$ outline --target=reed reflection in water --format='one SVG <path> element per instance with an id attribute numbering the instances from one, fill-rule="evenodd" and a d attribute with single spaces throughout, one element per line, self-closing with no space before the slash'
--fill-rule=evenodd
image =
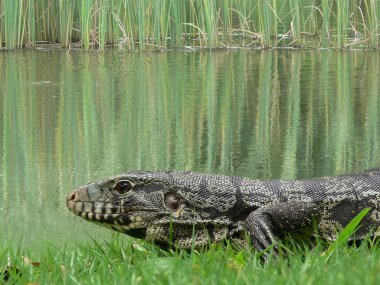
<path id="1" fill-rule="evenodd" d="M 82 222 L 67 211 L 65 203 L 66 192 L 81 184 L 128 170 L 143 169 L 184 169 L 261 178 L 277 178 L 292 179 L 330 175 L 372 168 L 380 165 L 379 140 L 379 83 L 380 65 L 378 53 L 353 52 L 311 51 L 290 52 L 284 51 L 173 52 L 163 53 L 127 53 L 114 49 L 100 53 L 75 51 L 45 50 L 0 53 L 0 68 L 3 80 L 0 86 L 0 195 L 0 239 L 15 246 L 22 236 L 25 244 L 41 245 L 41 240 L 59 243 L 69 240 L 87 240 L 89 235 L 102 237 L 107 231 Z"/>

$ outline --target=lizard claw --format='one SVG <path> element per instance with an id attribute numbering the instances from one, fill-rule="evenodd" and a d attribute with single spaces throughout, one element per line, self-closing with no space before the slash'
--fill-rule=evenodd
<path id="1" fill-rule="evenodd" d="M 252 212 L 248 217 L 245 222 L 245 229 L 249 232 L 251 239 L 252 245 L 253 243 L 254 248 L 260 252 L 264 251 L 267 248 L 273 245 L 275 245 L 276 241 L 273 231 L 273 226 L 271 222 L 269 217 L 265 213 L 261 213 L 258 209 L 258 211 Z M 276 249 L 274 254 L 278 256 Z"/>
<path id="2" fill-rule="evenodd" d="M 251 240 L 254 248 L 261 252 L 273 244 L 274 249 L 273 254 L 278 257 L 278 251 L 279 251 L 274 232 L 278 232 L 292 230 L 298 227 L 302 227 L 311 223 L 313 217 L 318 217 L 318 207 L 313 203 L 309 203 L 297 201 L 292 202 L 268 204 L 253 211 L 249 214 L 244 223 L 245 230 L 250 234 Z"/>

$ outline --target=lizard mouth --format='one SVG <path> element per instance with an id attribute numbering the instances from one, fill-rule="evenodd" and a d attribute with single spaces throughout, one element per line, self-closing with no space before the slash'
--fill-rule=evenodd
<path id="1" fill-rule="evenodd" d="M 67 197 L 66 203 L 70 211 L 79 216 L 87 220 L 94 221 L 102 222 L 111 223 L 125 215 L 127 211 L 124 207 L 116 206 L 110 202 L 102 201 L 97 202 L 88 200 L 84 201 L 80 195 L 80 191 L 77 190 L 70 193 Z"/>
<path id="2" fill-rule="evenodd" d="M 121 208 L 117 206 L 116 207 L 108 203 L 97 202 L 87 201 L 67 201 L 67 205 L 70 211 L 79 216 L 87 220 L 101 222 L 112 223 L 116 220 L 120 218 L 124 213 L 121 212 Z"/>
<path id="3" fill-rule="evenodd" d="M 83 201 L 80 196 L 82 194 L 77 190 L 70 193 L 67 197 L 66 203 L 70 211 L 76 215 L 79 216 L 88 221 L 123 232 L 143 227 L 144 223 L 143 221 L 145 216 L 147 216 L 149 211 L 141 211 L 132 206 L 132 207 L 119 206 L 107 201 L 88 201 L 90 200 Z"/>

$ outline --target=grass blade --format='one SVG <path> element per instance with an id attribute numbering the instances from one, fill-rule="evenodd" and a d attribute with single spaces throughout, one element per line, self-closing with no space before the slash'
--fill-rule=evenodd
<path id="1" fill-rule="evenodd" d="M 329 247 L 326 252 L 327 256 L 326 255 L 326 263 L 330 258 L 333 253 L 339 249 L 342 245 L 347 243 L 350 237 L 352 237 L 357 230 L 362 219 L 367 215 L 370 210 L 370 208 L 365 208 L 343 229 L 337 238 Z"/>

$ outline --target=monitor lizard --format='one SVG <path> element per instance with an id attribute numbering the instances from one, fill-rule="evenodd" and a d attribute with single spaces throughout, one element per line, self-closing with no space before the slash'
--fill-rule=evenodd
<path id="1" fill-rule="evenodd" d="M 244 243 L 247 236 L 255 250 L 262 251 L 275 243 L 280 233 L 296 231 L 301 228 L 310 228 L 314 225 L 319 236 L 328 240 L 334 240 L 339 232 L 343 228 L 363 209 L 369 207 L 370 211 L 363 219 L 353 239 L 361 239 L 368 235 L 376 235 L 380 220 L 380 168 L 362 173 L 351 174 L 302 180 L 257 180 L 234 176 L 200 173 L 189 171 L 165 171 L 149 172 L 141 171 L 126 173 L 80 187 L 67 195 L 67 207 L 75 214 L 87 220 L 134 237 L 146 240 L 164 247 L 170 244 L 182 248 L 205 245 L 225 239 L 230 239 Z"/>

